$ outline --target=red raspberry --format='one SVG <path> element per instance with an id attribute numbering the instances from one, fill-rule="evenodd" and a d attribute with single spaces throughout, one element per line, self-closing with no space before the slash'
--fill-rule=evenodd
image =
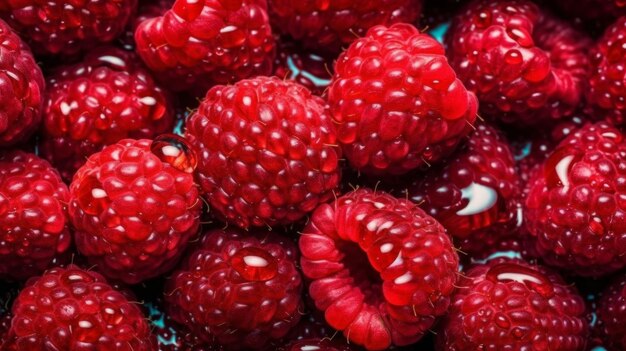
<path id="1" fill-rule="evenodd" d="M 626 146 L 623 135 L 616 129 L 604 122 L 584 127 L 566 138 L 543 164 L 542 171 L 536 172 L 529 184 L 530 188 L 525 207 L 525 217 L 535 248 L 545 262 L 583 276 L 595 276 L 608 274 L 626 267 L 626 205 L 623 199 L 626 195 Z"/>
<path id="2" fill-rule="evenodd" d="M 135 34 L 135 38 L 138 52 L 146 64 L 173 90 L 189 90 L 193 87 L 200 90 L 216 84 L 233 83 L 244 78 L 271 73 L 274 50 L 274 41 L 269 23 L 266 0 L 222 0 L 218 1 L 200 0 L 177 0 L 171 9 L 162 16 L 149 19 L 140 24 Z"/>
<path id="3" fill-rule="evenodd" d="M 353 350 L 349 345 L 337 341 L 333 341 L 327 338 L 312 338 L 306 339 L 293 341 L 278 349 L 284 351 L 312 351 L 310 350 L 319 351 L 349 351 Z"/>
<path id="4" fill-rule="evenodd" d="M 139 3 L 137 13 L 129 22 L 126 27 L 126 30 L 120 38 L 121 43 L 125 50 L 135 51 L 135 37 L 134 39 L 135 32 L 139 25 L 144 21 L 148 19 L 164 15 L 174 4 L 175 0 L 140 0 Z"/>
<path id="5" fill-rule="evenodd" d="M 459 287 L 453 297 L 452 306 L 438 333 L 438 350 L 445 351 L 488 350 L 543 350 L 580 351 L 584 350 L 588 329 L 584 302 L 574 287 L 566 282 L 559 276 L 541 267 L 534 266 L 520 260 L 498 259 L 474 267 L 468 270 L 459 281 Z"/>
<path id="6" fill-rule="evenodd" d="M 72 241 L 68 226 L 69 222 L 66 206 L 69 200 L 68 188 L 62 181 L 57 171 L 52 168 L 49 163 L 32 154 L 15 151 L 0 154 L 0 279 L 12 279 L 23 280 L 39 274 L 52 265 L 58 263 L 69 251 Z"/>
<path id="7" fill-rule="evenodd" d="M 193 180 L 193 164 L 195 156 L 185 146 L 181 138 L 172 135 L 159 138 L 154 141 L 126 139 L 106 147 L 100 152 L 93 154 L 77 172 L 70 187 L 69 213 L 75 229 L 75 239 L 78 251 L 107 276 L 132 284 L 157 276 L 170 270 L 177 262 L 188 242 L 198 231 L 201 208 L 197 187 Z"/>
<path id="8" fill-rule="evenodd" d="M 26 141 L 39 126 L 43 102 L 44 84 L 44 78 L 29 49 L 4 21 L 0 20 L 0 148 Z"/>
<path id="9" fill-rule="evenodd" d="M 521 194 L 520 180 L 515 170 L 515 162 L 507 141 L 492 127 L 480 124 L 470 137 L 467 143 L 440 167 L 431 168 L 425 176 L 420 178 L 408 188 L 408 197 L 441 223 L 457 243 L 462 251 L 474 256 L 485 256 L 494 251 L 501 242 L 514 237 L 523 220 L 520 198 Z"/>
<path id="10" fill-rule="evenodd" d="M 626 349 L 626 326 L 623 321 L 626 320 L 626 276 L 622 275 L 607 287 L 604 289 L 598 302 L 597 311 L 597 322 L 594 329 L 604 342 L 604 345 L 610 350 L 622 350 Z"/>
<path id="11" fill-rule="evenodd" d="M 5 345 L 6 349 L 13 351 L 58 350 L 76 351 L 89 350 L 150 351 L 154 350 L 151 344 L 149 326 L 137 304 L 129 301 L 125 295 L 111 287 L 102 276 L 97 273 L 71 266 L 66 269 L 56 268 L 48 271 L 41 277 L 31 279 L 15 300 L 12 311 L 14 315 L 8 341 Z"/>
<path id="12" fill-rule="evenodd" d="M 557 5 L 560 14 L 570 17 L 578 18 L 590 21 L 597 21 L 601 23 L 606 23 L 613 20 L 620 15 L 626 15 L 626 1 L 622 0 L 580 0 L 575 3 L 575 6 L 570 0 L 553 0 L 551 1 Z"/>
<path id="13" fill-rule="evenodd" d="M 83 50 L 92 48 L 100 44 L 110 42 L 119 36 L 123 31 L 137 5 L 137 0 L 83 0 L 79 1 L 57 0 L 5 0 L 0 2 L 0 16 L 4 19 L 29 42 L 36 53 L 41 54 L 54 55 L 58 54 L 66 56 L 73 55 Z"/>
<path id="14" fill-rule="evenodd" d="M 589 106 L 589 114 L 599 119 L 607 120 L 621 126 L 626 125 L 626 73 L 624 72 L 626 64 L 626 16 L 624 16 L 606 30 L 603 37 L 598 41 L 591 53 L 591 67 L 589 81 L 589 88 L 587 92 L 587 99 Z"/>
<path id="15" fill-rule="evenodd" d="M 339 58 L 335 67 L 335 75 L 329 91 L 329 102 L 333 116 L 338 125 L 337 136 L 352 167 L 368 172 L 405 173 L 425 163 L 435 161 L 454 150 L 459 141 L 472 130 L 471 125 L 476 117 L 477 101 L 474 95 L 466 91 L 447 62 L 443 47 L 431 37 L 421 33 L 410 24 L 396 24 L 388 28 L 379 25 L 369 30 L 366 36 L 355 41 Z"/>
<path id="16" fill-rule="evenodd" d="M 185 261 L 182 269 L 175 272 L 168 281 L 165 294 L 169 313 L 174 320 L 187 326 L 195 335 L 211 344 L 219 343 L 233 349 L 260 349 L 271 340 L 283 337 L 299 321 L 301 304 L 301 277 L 295 266 L 296 254 L 296 247 L 288 238 L 284 239 L 268 232 L 247 235 L 237 229 L 211 230 L 204 237 L 198 247 Z"/>
<path id="17" fill-rule="evenodd" d="M 154 82 L 146 70 L 135 62 L 139 59 L 133 54 L 111 47 L 93 51 L 80 63 L 63 67 L 48 79 L 48 86 L 45 107 L 43 136 L 40 147 L 42 156 L 58 168 L 65 180 L 70 181 L 78 168 L 84 164 L 87 157 L 106 146 L 126 138 L 151 138 L 171 130 L 174 122 L 174 117 L 164 92 Z"/>
<path id="18" fill-rule="evenodd" d="M 525 126 L 549 123 L 554 120 L 572 114 L 581 101 L 588 67 L 587 51 L 590 41 L 567 24 L 551 16 L 531 2 L 523 0 L 503 0 L 489 1 L 479 0 L 471 3 L 454 21 L 446 36 L 447 52 L 451 64 L 468 88 L 476 93 L 481 104 L 481 113 L 494 120 Z"/>
<path id="19" fill-rule="evenodd" d="M 296 83 L 275 78 L 258 77 L 238 82 L 231 86 L 216 86 L 209 91 L 197 111 L 187 121 L 186 137 L 193 143 L 200 158 L 197 177 L 212 209 L 216 210 L 221 217 L 241 227 L 287 224 L 300 219 L 318 205 L 331 199 L 340 179 L 338 162 L 341 155 L 337 147 L 333 123 L 327 113 L 322 99 L 313 95 L 304 87 Z"/>
<path id="20" fill-rule="evenodd" d="M 349 342 L 364 346 L 367 350 L 382 350 L 394 345 L 401 346 L 417 342 L 433 324 L 436 317 L 444 314 L 447 310 L 457 277 L 458 258 L 450 240 L 441 225 L 410 201 L 395 198 L 385 193 L 371 191 L 363 188 L 341 197 L 332 204 L 323 204 L 316 209 L 298 241 L 302 255 L 301 264 L 304 275 L 312 281 L 308 290 L 318 309 L 325 311 L 325 320 L 334 328 L 343 332 Z"/>
<path id="21" fill-rule="evenodd" d="M 275 28 L 301 42 L 307 47 L 337 53 L 341 51 L 342 46 L 350 44 L 357 38 L 362 36 L 372 27 L 378 25 L 389 25 L 400 22 L 413 23 L 421 14 L 422 0 L 363 0 L 359 1 L 349 0 L 304 0 L 295 2 L 290 0 L 268 0 Z"/>
<path id="22" fill-rule="evenodd" d="M 328 55 L 313 53 L 302 48 L 298 45 L 290 41 L 283 40 L 278 42 L 278 47 L 276 59 L 274 63 L 274 75 L 282 79 L 287 79 L 292 80 L 306 87 L 315 94 L 320 96 L 324 94 L 331 81 L 334 57 Z"/>

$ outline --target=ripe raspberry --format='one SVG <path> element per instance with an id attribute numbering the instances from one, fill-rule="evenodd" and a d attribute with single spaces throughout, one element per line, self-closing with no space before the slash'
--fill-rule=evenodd
<path id="1" fill-rule="evenodd" d="M 326 321 L 334 328 L 343 332 L 349 342 L 364 346 L 367 350 L 382 350 L 394 345 L 401 346 L 417 342 L 433 324 L 436 317 L 444 314 L 447 310 L 456 280 L 458 265 L 458 257 L 443 227 L 435 220 L 409 201 L 395 198 L 390 195 L 365 189 L 360 189 L 341 197 L 332 204 L 323 204 L 317 208 L 299 240 L 302 257 L 301 264 L 304 275 L 312 281 L 308 290 L 318 309 L 325 311 Z"/>
<path id="2" fill-rule="evenodd" d="M 72 241 L 68 226 L 67 203 L 69 199 L 68 188 L 62 181 L 58 173 L 45 161 L 32 154 L 18 151 L 0 153 L 0 279 L 10 279 L 23 280 L 39 274 L 52 265 L 58 263 L 69 251 Z"/>
<path id="3" fill-rule="evenodd" d="M 413 23 L 421 14 L 422 0 L 364 0 L 358 1 L 350 0 L 346 1 L 328 0 L 305 0 L 296 2 L 288 0 L 268 0 L 275 28 L 297 40 L 302 42 L 305 47 L 323 50 L 334 53 L 342 51 L 342 46 L 346 46 L 365 34 L 370 28 L 379 25 L 389 25 L 402 22 Z"/>
<path id="4" fill-rule="evenodd" d="M 175 0 L 140 0 L 139 3 L 137 13 L 128 23 L 124 32 L 120 37 L 120 41 L 124 49 L 130 51 L 135 51 L 135 38 L 134 40 L 135 31 L 142 22 L 148 19 L 164 15 L 174 4 Z"/>
<path id="5" fill-rule="evenodd" d="M 128 301 L 127 297 L 110 286 L 102 276 L 97 273 L 71 266 L 66 269 L 56 268 L 48 271 L 41 277 L 31 279 L 17 297 L 12 310 L 14 317 L 5 348 L 12 351 L 57 350 L 77 351 L 82 350 L 103 350 L 150 351 L 154 350 L 150 341 L 150 329 L 137 304 Z"/>
<path id="6" fill-rule="evenodd" d="M 254 236 L 245 234 L 237 229 L 211 230 L 203 238 L 199 246 L 185 261 L 182 269 L 174 273 L 167 283 L 165 296 L 169 314 L 176 321 L 188 327 L 198 337 L 211 344 L 219 343 L 234 349 L 260 349 L 271 340 L 283 337 L 298 321 L 300 317 L 299 310 L 301 306 L 301 277 L 295 266 L 296 250 L 290 239 L 282 238 L 270 233 L 258 233 Z"/>
<path id="7" fill-rule="evenodd" d="M 273 75 L 283 79 L 289 79 L 298 83 L 306 87 L 315 94 L 320 96 L 324 94 L 331 81 L 334 57 L 328 55 L 313 53 L 302 48 L 298 45 L 290 41 L 283 40 L 278 42 L 277 55 L 274 64 L 274 71 Z"/>
<path id="8" fill-rule="evenodd" d="M 603 37 L 598 41 L 591 53 L 591 73 L 589 79 L 589 88 L 587 92 L 587 100 L 589 104 L 589 114 L 599 119 L 607 120 L 617 125 L 622 126 L 626 124 L 626 75 L 624 71 L 626 64 L 626 16 L 624 16 L 606 30 Z"/>
<path id="9" fill-rule="evenodd" d="M 388 28 L 379 25 L 370 29 L 365 37 L 357 40 L 339 58 L 335 67 L 335 75 L 329 91 L 329 102 L 333 116 L 338 125 L 337 136 L 352 167 L 371 173 L 385 172 L 394 174 L 405 173 L 425 163 L 435 161 L 454 150 L 459 141 L 472 130 L 471 125 L 476 118 L 477 100 L 473 94 L 467 92 L 445 59 L 443 47 L 431 37 L 421 33 L 410 24 L 396 24 Z"/>
<path id="10" fill-rule="evenodd" d="M 185 146 L 181 138 L 172 135 L 158 138 L 154 141 L 126 139 L 106 147 L 100 152 L 93 154 L 77 172 L 70 187 L 69 213 L 75 229 L 75 239 L 78 251 L 107 276 L 131 284 L 157 276 L 170 270 L 177 262 L 189 240 L 197 234 L 201 209 L 197 187 L 193 180 L 193 164 L 195 156 Z"/>
<path id="11" fill-rule="evenodd" d="M 599 123 L 584 127 L 566 138 L 544 163 L 542 171 L 536 173 L 529 183 L 530 188 L 525 207 L 525 217 L 535 248 L 545 262 L 583 276 L 595 276 L 608 274 L 626 267 L 626 212 L 623 198 L 626 194 L 626 145 L 620 132 L 606 123 Z"/>
<path id="12" fill-rule="evenodd" d="M 119 36 L 123 31 L 137 5 L 137 0 L 85 0 L 79 1 L 57 0 L 5 0 L 0 3 L 0 17 L 4 18 L 22 37 L 27 39 L 32 48 L 37 54 L 71 56 L 83 50 L 90 49 L 100 44 L 110 42 Z"/>
<path id="13" fill-rule="evenodd" d="M 41 71 L 34 59 L 29 49 L 4 21 L 0 20 L 0 148 L 26 141 L 38 127 L 41 120 L 44 86 L 44 79 Z"/>
<path id="14" fill-rule="evenodd" d="M 189 90 L 194 87 L 200 90 L 216 84 L 233 83 L 244 78 L 259 75 L 267 75 L 271 73 L 274 53 L 274 41 L 269 23 L 266 0 L 224 0 L 220 1 L 198 0 L 177 0 L 171 9 L 162 16 L 152 18 L 142 22 L 137 29 L 135 36 L 137 51 L 146 64 L 173 90 Z"/>
<path id="15" fill-rule="evenodd" d="M 463 251 L 473 256 L 485 256 L 494 251 L 500 243 L 514 237 L 523 220 L 521 205 L 521 182 L 515 170 L 515 162 L 507 141 L 492 127 L 480 124 L 470 137 L 467 143 L 440 167 L 431 168 L 425 177 L 421 177 L 408 188 L 408 197 L 441 223 Z"/>
<path id="16" fill-rule="evenodd" d="M 99 151 L 105 146 L 126 138 L 151 138 L 171 130 L 174 122 L 173 114 L 165 93 L 154 82 L 146 70 L 135 62 L 139 59 L 133 54 L 112 48 L 103 48 L 92 52 L 80 63 L 60 68 L 54 75 L 49 78 L 44 114 L 44 123 L 43 136 L 40 147 L 42 156 L 58 168 L 65 180 L 71 181 L 73 175 L 91 154 Z"/>
<path id="17" fill-rule="evenodd" d="M 195 114 L 188 119 L 186 127 L 186 136 L 193 143 L 200 158 L 197 176 L 211 208 L 228 221 L 242 227 L 270 225 L 291 223 L 301 218 L 318 205 L 331 199 L 340 179 L 338 162 L 340 155 L 332 122 L 325 109 L 323 100 L 296 83 L 275 78 L 258 77 L 238 82 L 231 86 L 216 86 L 209 91 Z"/>
<path id="18" fill-rule="evenodd" d="M 441 325 L 441 330 L 437 334 L 438 350 L 445 351 L 486 350 L 543 350 L 580 351 L 584 350 L 588 329 L 584 302 L 574 287 L 567 283 L 559 276 L 541 267 L 533 266 L 521 260 L 497 259 L 484 264 L 475 266 L 467 271 L 459 281 L 459 287 L 453 297 L 451 309 Z"/>
<path id="19" fill-rule="evenodd" d="M 476 93 L 481 103 L 481 113 L 493 120 L 524 126 L 544 124 L 571 114 L 581 101 L 588 67 L 587 51 L 590 41 L 567 24 L 551 16 L 531 2 L 524 0 L 503 0 L 491 1 L 479 0 L 471 3 L 454 21 L 446 36 L 447 52 L 451 65 L 468 88 Z"/>
<path id="20" fill-rule="evenodd" d="M 282 347 L 278 350 L 285 351 L 309 351 L 313 350 L 318 351 L 349 351 L 353 350 L 349 345 L 336 341 L 331 340 L 327 338 L 312 338 L 306 339 L 293 341 Z"/>
<path id="21" fill-rule="evenodd" d="M 626 276 L 622 275 L 606 288 L 604 289 L 598 302 L 597 311 L 597 323 L 594 329 L 604 342 L 604 345 L 610 350 L 622 350 L 626 349 L 626 326 L 624 323 L 626 316 Z"/>

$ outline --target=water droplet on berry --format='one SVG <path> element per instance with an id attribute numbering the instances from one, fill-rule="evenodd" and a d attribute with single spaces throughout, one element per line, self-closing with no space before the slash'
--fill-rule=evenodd
<path id="1" fill-rule="evenodd" d="M 487 273 L 486 277 L 493 282 L 505 282 L 516 281 L 524 284 L 529 288 L 539 293 L 544 296 L 551 296 L 553 293 L 553 286 L 549 279 L 546 276 L 534 269 L 516 264 L 508 263 L 500 263 L 491 267 Z"/>
<path id="2" fill-rule="evenodd" d="M 79 185 L 77 196 L 78 203 L 83 211 L 88 214 L 95 215 L 99 215 L 108 205 L 108 195 L 102 186 L 96 175 L 92 174 L 85 177 Z"/>
<path id="3" fill-rule="evenodd" d="M 485 212 L 494 206 L 498 199 L 498 195 L 497 191 L 489 187 L 473 182 L 470 185 L 462 189 L 462 199 L 467 199 L 468 201 L 465 207 L 456 212 L 457 215 L 462 216 L 469 216 Z"/>
<path id="4" fill-rule="evenodd" d="M 390 238 L 385 238 L 374 243 L 368 251 L 369 260 L 374 268 L 378 271 L 382 271 L 391 265 L 398 256 L 402 246 L 399 240 L 394 239 Z"/>
<path id="5" fill-rule="evenodd" d="M 238 251 L 231 257 L 230 262 L 233 268 L 245 279 L 253 281 L 264 281 L 272 279 L 277 273 L 277 264 L 276 259 L 267 252 L 261 249 L 252 247 L 247 247 Z"/>
<path id="6" fill-rule="evenodd" d="M 544 173 L 548 186 L 552 188 L 561 187 L 568 188 L 570 184 L 569 177 L 569 173 L 574 164 L 582 158 L 582 154 L 577 150 L 565 147 L 557 150 L 547 159 L 544 168 Z"/>
<path id="7" fill-rule="evenodd" d="M 185 173 L 193 173 L 197 165 L 197 158 L 195 153 L 185 139 L 179 136 L 171 134 L 164 134 L 154 139 L 150 148 L 153 154 L 154 154 L 162 161 Z"/>

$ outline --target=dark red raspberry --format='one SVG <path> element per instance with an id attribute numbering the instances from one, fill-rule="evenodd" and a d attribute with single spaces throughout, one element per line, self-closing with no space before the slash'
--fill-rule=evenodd
<path id="1" fill-rule="evenodd" d="M 323 204 L 316 209 L 298 241 L 302 255 L 301 264 L 304 275 L 311 280 L 309 292 L 317 308 L 325 312 L 325 318 L 329 325 L 343 333 L 350 343 L 361 345 L 370 350 L 382 350 L 394 345 L 401 346 L 416 342 L 433 326 L 436 317 L 444 314 L 447 310 L 457 277 L 458 258 L 449 238 L 440 224 L 410 201 L 395 198 L 388 194 L 363 188 L 340 197 L 333 204 Z"/>
<path id="2" fill-rule="evenodd" d="M 626 15 L 626 1 L 622 0 L 579 0 L 574 4 L 568 0 L 552 0 L 551 2 L 555 3 L 561 15 L 564 15 L 575 20 L 580 19 L 587 21 L 592 21 L 601 22 L 598 24 L 605 24 L 622 15 Z"/>
<path id="3" fill-rule="evenodd" d="M 12 310 L 14 316 L 5 349 L 12 351 L 55 350 L 79 351 L 87 350 L 152 351 L 149 326 L 137 304 L 128 300 L 127 296 L 111 287 L 100 274 L 73 266 L 66 268 L 57 268 L 47 271 L 43 276 L 31 279 L 15 300 Z"/>
<path id="4" fill-rule="evenodd" d="M 100 44 L 110 42 L 119 36 L 123 31 L 137 5 L 137 0 L 83 0 L 79 1 L 57 0 L 5 0 L 0 2 L 0 16 L 4 19 L 31 44 L 33 50 L 38 54 L 70 56 L 86 49 L 90 49 Z"/>
<path id="5" fill-rule="evenodd" d="M 481 113 L 492 120 L 524 126 L 545 124 L 573 113 L 581 101 L 588 68 L 587 52 L 590 41 L 567 24 L 551 16 L 531 2 L 524 0 L 479 0 L 471 3 L 454 21 L 446 36 L 447 52 L 451 65 L 468 88 L 477 94 L 480 104 Z"/>
<path id="6" fill-rule="evenodd" d="M 0 20 L 0 148 L 26 141 L 39 126 L 43 102 L 44 84 L 44 78 L 29 49 L 4 21 Z M 0 2 L 0 10 L 2 5 Z"/>
<path id="7" fill-rule="evenodd" d="M 626 276 L 622 275 L 609 285 L 602 293 L 598 302 L 596 313 L 597 313 L 597 321 L 594 330 L 603 341 L 605 346 L 612 351 L 622 350 L 626 349 L 626 325 L 623 323 L 626 318 Z"/>
<path id="8" fill-rule="evenodd" d="M 590 115 L 598 119 L 607 120 L 622 127 L 626 123 L 626 16 L 624 16 L 606 30 L 603 37 L 597 42 L 591 54 L 591 66 L 587 96 Z"/>
<path id="9" fill-rule="evenodd" d="M 437 41 L 408 24 L 396 24 L 389 28 L 377 26 L 369 30 L 366 36 L 354 42 L 339 58 L 335 67 L 335 75 L 329 91 L 329 104 L 338 129 L 337 134 L 347 157 L 353 167 L 368 172 L 405 173 L 425 163 L 436 161 L 453 150 L 461 139 L 472 130 L 471 125 L 476 117 L 477 101 L 474 95 L 465 89 L 446 60 L 443 47 Z"/>
<path id="10" fill-rule="evenodd" d="M 342 50 L 342 46 L 346 46 L 365 34 L 370 28 L 379 25 L 389 25 L 402 22 L 413 23 L 421 14 L 422 0 L 304 0 L 295 2 L 290 0 L 268 0 L 275 28 L 301 42 L 307 47 L 337 53 Z"/>
<path id="11" fill-rule="evenodd" d="M 301 299 L 301 277 L 295 266 L 297 252 L 294 243 L 288 238 L 283 238 L 268 232 L 251 235 L 235 229 L 211 230 L 206 234 L 199 245 L 185 261 L 182 269 L 174 273 L 167 283 L 165 296 L 169 313 L 174 320 L 185 325 L 199 338 L 211 344 L 219 343 L 234 349 L 260 349 L 273 339 L 278 339 L 286 335 L 291 327 L 297 324 L 300 317 Z"/>
<path id="12" fill-rule="evenodd" d="M 344 343 L 326 338 L 312 338 L 306 339 L 293 341 L 282 347 L 278 349 L 281 351 L 349 351 L 353 350 L 350 346 Z"/>
<path id="13" fill-rule="evenodd" d="M 244 78 L 259 75 L 267 75 L 271 73 L 274 54 L 274 41 L 269 23 L 266 0 L 223 0 L 219 1 L 201 0 L 177 0 L 171 9 L 162 16 L 152 18 L 142 22 L 137 29 L 135 37 L 138 52 L 144 61 L 169 88 L 175 90 L 187 90 L 207 88 L 215 84 L 233 83 Z"/>
<path id="14" fill-rule="evenodd" d="M 498 247 L 499 243 L 515 236 L 523 221 L 521 202 L 521 182 L 515 170 L 515 162 L 507 141 L 492 127 L 480 123 L 470 137 L 467 143 L 440 167 L 431 168 L 424 177 L 420 177 L 408 189 L 408 197 L 442 224 L 460 247 L 460 250 L 473 256 L 486 256 Z"/>
<path id="15" fill-rule="evenodd" d="M 59 259 L 66 258 L 72 241 L 68 225 L 67 204 L 69 200 L 68 188 L 61 179 L 57 171 L 52 168 L 49 163 L 32 154 L 17 151 L 0 153 L 0 279 L 12 279 L 23 280 L 42 273 L 46 268 L 59 263 Z"/>
<path id="16" fill-rule="evenodd" d="M 470 268 L 459 281 L 459 287 L 453 297 L 452 307 L 437 333 L 438 343 L 437 351 L 491 350 L 543 350 L 580 351 L 584 350 L 588 330 L 585 305 L 575 288 L 555 273 L 541 267 L 531 265 L 521 260 L 499 259 Z"/>
<path id="17" fill-rule="evenodd" d="M 134 39 L 135 32 L 140 23 L 148 19 L 164 15 L 171 8 L 175 1 L 176 0 L 139 0 L 138 10 L 135 16 L 128 23 L 125 31 L 120 38 L 120 41 L 125 50 L 135 51 L 135 37 Z"/>
<path id="18" fill-rule="evenodd" d="M 535 173 L 529 184 L 530 188 L 525 207 L 525 218 L 536 250 L 545 262 L 583 276 L 595 276 L 608 274 L 626 267 L 626 204 L 623 199 L 626 195 L 626 143 L 620 131 L 605 123 L 585 126 L 563 140 L 543 165 L 541 171 Z"/>
<path id="19" fill-rule="evenodd" d="M 70 187 L 69 213 L 75 229 L 75 239 L 78 251 L 107 276 L 132 284 L 163 274 L 174 266 L 185 249 L 189 240 L 197 234 L 201 209 L 198 190 L 191 174 L 195 157 L 192 151 L 186 148 L 181 138 L 172 135 L 158 138 L 154 141 L 126 139 L 106 147 L 100 152 L 93 154 L 77 172 Z"/>
<path id="20" fill-rule="evenodd" d="M 258 77 L 253 79 L 243 80 L 231 86 L 216 86 L 209 91 L 198 109 L 188 120 L 186 126 L 186 136 L 193 143 L 200 158 L 197 176 L 211 208 L 228 221 L 242 227 L 286 224 L 294 222 L 313 210 L 319 204 L 331 199 L 340 179 L 339 166 L 340 153 L 336 145 L 334 126 L 324 107 L 324 101 L 297 83 L 276 78 Z"/>
<path id="21" fill-rule="evenodd" d="M 276 59 L 274 63 L 274 75 L 279 78 L 292 80 L 308 88 L 312 92 L 317 95 L 323 95 L 331 82 L 334 57 L 328 55 L 315 53 L 304 49 L 292 42 L 287 40 L 278 41 L 278 46 Z"/>
<path id="22" fill-rule="evenodd" d="M 126 138 L 152 138 L 163 133 L 171 131 L 174 123 L 174 116 L 166 94 L 154 82 L 147 71 L 137 63 L 138 58 L 133 54 L 112 48 L 103 48 L 90 52 L 81 63 L 59 68 L 48 80 L 44 117 L 43 137 L 39 148 L 43 157 L 57 167 L 66 181 L 70 181 L 78 168 L 83 165 L 88 157 L 106 146 Z"/>

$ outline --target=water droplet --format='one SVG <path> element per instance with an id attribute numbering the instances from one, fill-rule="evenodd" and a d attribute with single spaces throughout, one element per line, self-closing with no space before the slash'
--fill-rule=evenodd
<path id="1" fill-rule="evenodd" d="M 487 211 L 495 205 L 498 199 L 498 195 L 497 191 L 489 187 L 473 182 L 470 185 L 462 189 L 462 199 L 467 199 L 469 201 L 464 208 L 456 212 L 457 215 L 462 216 L 469 216 L 481 213 Z"/>
<path id="2" fill-rule="evenodd" d="M 539 293 L 544 296 L 549 296 L 553 294 L 553 286 L 549 279 L 544 275 L 535 269 L 517 264 L 509 263 L 500 263 L 491 267 L 487 273 L 487 278 L 493 282 L 505 282 L 516 281 L 524 284 L 529 288 Z"/>
<path id="3" fill-rule="evenodd" d="M 399 241 L 391 238 L 382 238 L 384 239 L 377 240 L 368 251 L 368 258 L 374 269 L 380 272 L 389 267 L 397 258 L 402 246 Z"/>
<path id="4" fill-rule="evenodd" d="M 582 153 L 575 149 L 565 147 L 555 151 L 547 160 L 544 167 L 544 173 L 548 186 L 552 188 L 561 187 L 568 188 L 570 184 L 569 179 L 569 173 L 573 165 L 582 158 Z"/>
<path id="5" fill-rule="evenodd" d="M 197 165 L 197 160 L 195 152 L 191 148 L 187 141 L 183 138 L 179 136 L 171 134 L 164 134 L 154 139 L 150 147 L 152 152 L 159 157 L 160 160 L 185 173 L 193 173 Z"/>
<path id="6" fill-rule="evenodd" d="M 77 195 L 77 200 L 82 210 L 86 213 L 93 215 L 98 215 L 102 213 L 104 209 L 108 207 L 109 202 L 107 193 L 102 187 L 102 185 L 95 174 L 91 174 L 82 180 L 79 185 Z"/>
<path id="7" fill-rule="evenodd" d="M 247 247 L 238 251 L 231 257 L 230 262 L 233 268 L 245 279 L 253 281 L 265 281 L 273 278 L 277 273 L 277 263 L 274 257 L 269 254 L 268 252 L 258 248 L 251 247 Z"/>

